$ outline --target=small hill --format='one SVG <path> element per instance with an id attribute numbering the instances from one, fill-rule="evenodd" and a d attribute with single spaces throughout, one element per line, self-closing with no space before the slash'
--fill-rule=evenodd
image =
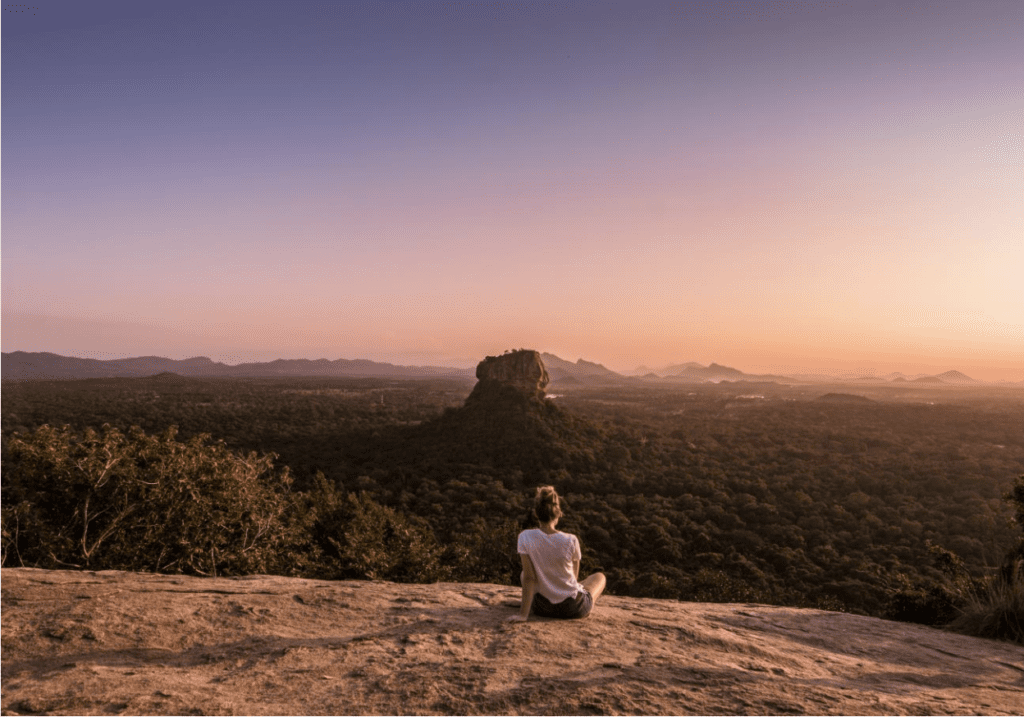
<path id="1" fill-rule="evenodd" d="M 912 380 L 913 383 L 932 384 L 943 384 L 944 382 L 940 378 L 933 376 L 926 376 L 918 378 Z"/>
<path id="2" fill-rule="evenodd" d="M 724 380 L 737 380 L 747 376 L 743 372 L 733 368 L 720 365 L 715 362 L 706 367 L 702 367 L 698 365 L 688 367 L 674 374 L 666 375 L 666 378 L 677 380 L 697 382 L 718 382 Z"/>
<path id="3" fill-rule="evenodd" d="M 980 382 L 956 370 L 951 370 L 937 375 L 936 377 L 945 383 L 956 384 L 976 384 Z"/>
<path id="4" fill-rule="evenodd" d="M 714 604 L 604 596 L 586 620 L 560 621 L 537 618 L 515 625 L 504 621 L 518 610 L 520 588 L 490 584 L 324 581 L 268 576 L 206 578 L 111 571 L 91 572 L 4 568 L 2 574 L 3 691 L 0 706 L 4 714 L 956 714 L 1019 714 L 1024 700 L 1024 647 L 843 613 L 750 604 Z"/>
<path id="5" fill-rule="evenodd" d="M 689 370 L 704 369 L 706 367 L 699 363 L 695 362 L 686 362 L 684 363 L 671 365 L 664 368 L 659 371 L 660 375 L 675 375 Z"/>
<path id="6" fill-rule="evenodd" d="M 189 379 L 176 373 L 168 371 L 153 375 L 141 378 L 136 380 L 157 384 L 176 384 L 187 383 Z"/>
<path id="7" fill-rule="evenodd" d="M 712 363 L 705 369 L 694 369 L 694 371 L 700 371 L 706 378 L 713 379 L 725 378 L 738 379 L 745 376 L 744 372 L 737 369 L 720 365 L 716 363 Z"/>
<path id="8" fill-rule="evenodd" d="M 773 382 L 791 382 L 792 378 L 771 374 L 748 374 L 734 368 L 713 363 L 706 367 L 702 367 L 698 364 L 693 364 L 679 372 L 671 375 L 664 375 L 668 379 L 690 383 L 717 382 L 729 381 L 733 382 L 740 381 Z"/>
<path id="9" fill-rule="evenodd" d="M 816 398 L 817 401 L 826 403 L 845 404 L 873 404 L 878 402 L 863 396 L 844 393 L 828 393 Z"/>
<path id="10" fill-rule="evenodd" d="M 683 372 L 677 374 L 663 376 L 664 380 L 681 383 L 694 384 L 698 384 L 713 383 L 713 381 L 698 375 L 694 375 L 693 373 Z"/>

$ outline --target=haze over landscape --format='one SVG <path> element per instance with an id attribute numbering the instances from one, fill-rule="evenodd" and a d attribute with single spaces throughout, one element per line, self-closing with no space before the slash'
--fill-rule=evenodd
<path id="1" fill-rule="evenodd" d="M 7 5 L 3 14 L 2 341 L 4 352 L 28 351 L 98 359 L 205 356 L 231 365 L 285 358 L 369 359 L 402 365 L 473 366 L 483 356 L 526 345 L 574 361 L 581 356 L 624 374 L 693 362 L 734 367 L 749 374 L 938 375 L 954 369 L 980 381 L 1024 381 L 1024 53 L 1024 5 L 1018 2 L 825 2 L 569 3 L 50 2 L 37 7 Z"/>

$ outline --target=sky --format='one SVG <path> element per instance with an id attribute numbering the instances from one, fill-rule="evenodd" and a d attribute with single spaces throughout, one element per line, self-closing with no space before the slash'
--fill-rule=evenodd
<path id="1" fill-rule="evenodd" d="M 403 364 L 472 365 L 487 355 L 522 347 L 596 361 L 618 371 L 695 361 L 758 371 L 936 374 L 954 368 L 980 380 L 1024 381 L 1024 4 L 1018 0 L 653 2 L 556 1 L 341 2 L 33 0 L 39 5 L 2 5 L 2 348 L 95 358 L 207 356 L 230 364 L 279 358 L 366 358 Z"/>

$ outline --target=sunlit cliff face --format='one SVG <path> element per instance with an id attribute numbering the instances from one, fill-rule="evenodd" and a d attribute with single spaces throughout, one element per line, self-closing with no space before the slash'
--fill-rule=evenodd
<path id="1" fill-rule="evenodd" d="M 532 350 L 521 350 L 511 351 L 499 356 L 488 356 L 478 364 L 476 371 L 477 378 L 482 381 L 495 381 L 512 384 L 519 386 L 528 391 L 542 391 L 549 383 L 548 373 L 539 352 Z"/>

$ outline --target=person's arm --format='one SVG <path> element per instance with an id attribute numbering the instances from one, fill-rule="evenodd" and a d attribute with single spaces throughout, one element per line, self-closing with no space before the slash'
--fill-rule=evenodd
<path id="1" fill-rule="evenodd" d="M 520 613 L 508 619 L 511 622 L 524 622 L 528 620 L 534 596 L 536 592 L 537 578 L 535 569 L 529 556 L 524 554 L 520 554 L 523 570 L 521 575 L 522 589 L 522 595 Z"/>
<path id="2" fill-rule="evenodd" d="M 572 536 L 573 554 L 572 553 L 573 574 L 574 580 L 578 580 L 581 558 L 581 551 L 578 540 L 575 536 Z"/>

